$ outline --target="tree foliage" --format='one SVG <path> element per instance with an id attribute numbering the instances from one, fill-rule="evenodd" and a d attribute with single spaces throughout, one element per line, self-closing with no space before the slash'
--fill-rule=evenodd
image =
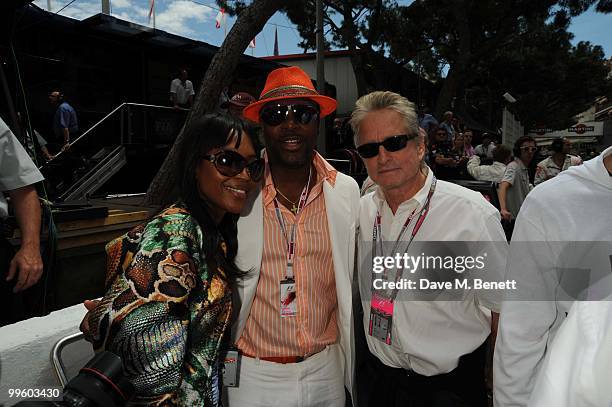
<path id="1" fill-rule="evenodd" d="M 479 123 L 493 129 L 501 123 L 502 93 L 509 92 L 520 101 L 510 109 L 518 113 L 526 128 L 538 122 L 556 128 L 563 128 L 596 97 L 610 92 L 610 81 L 606 79 L 607 72 L 601 47 L 587 43 L 572 45 L 573 36 L 568 30 L 571 18 L 581 14 L 594 5 L 599 12 L 612 12 L 612 0 L 418 0 L 402 5 L 393 0 L 324 0 L 327 46 L 361 51 L 352 59 L 359 95 L 377 87 L 369 74 L 373 53 L 383 54 L 441 86 L 434 111 L 439 115 L 445 110 L 453 109 L 470 125 Z M 300 46 L 306 50 L 315 47 L 315 0 L 298 0 L 287 3 L 283 10 L 297 26 L 302 39 Z"/>
<path id="2" fill-rule="evenodd" d="M 358 94 L 362 95 L 376 88 L 371 71 L 374 53 L 383 54 L 384 50 L 381 40 L 384 30 L 386 10 L 396 8 L 397 4 L 395 0 L 323 0 L 324 12 L 324 28 L 326 36 L 326 49 L 332 47 L 350 50 L 352 67 L 357 81 Z M 316 48 L 316 33 L 312 27 L 316 27 L 316 9 L 314 0 L 296 0 L 287 3 L 283 10 L 291 21 L 296 25 L 302 39 L 299 46 L 306 50 Z"/>
<path id="3" fill-rule="evenodd" d="M 169 203 L 175 199 L 176 177 L 175 170 L 178 152 L 183 141 L 183 131 L 193 119 L 215 109 L 223 88 L 230 84 L 231 76 L 226 73 L 234 71 L 242 54 L 256 34 L 262 30 L 265 24 L 274 13 L 281 8 L 284 2 L 280 0 L 253 0 L 250 5 L 242 3 L 236 5 L 238 18 L 211 62 L 207 69 L 195 98 L 193 107 L 188 116 L 184 126 L 174 143 L 172 148 L 154 179 L 149 187 L 145 200 L 145 204 L 152 205 L 161 205 Z"/>
<path id="4" fill-rule="evenodd" d="M 387 19 L 396 23 L 388 23 L 384 40 L 388 47 L 391 57 L 401 63 L 412 61 L 414 66 L 434 80 L 440 79 L 440 67 L 447 67 L 435 111 L 438 115 L 447 109 L 453 109 L 468 122 L 480 122 L 492 127 L 499 123 L 499 117 L 493 112 L 501 112 L 502 93 L 509 92 L 519 101 L 512 109 L 517 112 L 526 127 L 543 122 L 549 127 L 559 128 L 567 126 L 575 115 L 585 109 L 596 97 L 611 92 L 602 48 L 588 43 L 571 44 L 573 36 L 568 30 L 571 18 L 583 12 L 596 2 L 592 0 L 531 1 L 527 0 L 417 0 L 411 4 L 389 11 Z M 598 10 L 606 11 L 610 1 L 598 1 Z M 414 64 L 416 58 L 420 63 Z"/>

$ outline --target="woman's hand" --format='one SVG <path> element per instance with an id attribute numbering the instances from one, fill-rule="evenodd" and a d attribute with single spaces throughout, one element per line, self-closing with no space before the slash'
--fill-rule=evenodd
<path id="1" fill-rule="evenodd" d="M 81 321 L 79 329 L 84 333 L 86 341 L 93 342 L 91 335 L 90 329 L 88 321 L 89 317 L 89 313 L 95 309 L 99 305 L 100 301 L 98 300 L 85 300 L 83 303 L 88 312 L 85 315 L 82 321 Z"/>

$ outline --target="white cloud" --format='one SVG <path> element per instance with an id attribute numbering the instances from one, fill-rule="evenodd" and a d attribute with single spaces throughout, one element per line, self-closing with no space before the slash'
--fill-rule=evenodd
<path id="1" fill-rule="evenodd" d="M 84 19 L 96 14 L 101 13 L 101 1 L 89 1 L 91 2 L 76 1 L 64 9 L 58 14 L 62 15 L 80 20 Z M 54 6 L 53 10 L 56 11 L 60 9 L 63 5 L 61 7 L 55 8 Z"/>
<path id="2" fill-rule="evenodd" d="M 212 8 L 203 6 L 188 0 L 178 0 L 172 1 L 156 0 L 156 28 L 180 35 L 194 37 L 208 37 L 203 34 L 210 30 L 214 30 L 214 20 L 218 11 Z M 148 16 L 149 14 L 150 0 L 111 0 L 112 15 L 120 19 L 144 25 L 150 25 Z M 101 12 L 101 0 L 77 0 L 64 9 L 60 14 L 69 17 L 81 20 Z M 72 0 L 51 0 L 52 12 L 56 12 Z M 47 0 L 35 0 L 34 4 L 46 10 L 47 6 Z"/>
<path id="3" fill-rule="evenodd" d="M 190 24 L 200 24 L 200 29 L 206 29 L 205 23 L 208 21 L 212 29 L 214 29 L 213 21 L 218 11 L 207 7 L 202 6 L 187 0 L 180 0 L 170 3 L 166 9 L 156 14 L 156 28 L 168 31 L 177 34 L 186 36 L 195 34 L 194 30 L 187 25 Z"/>
<path id="4" fill-rule="evenodd" d="M 111 6 L 113 10 L 119 9 L 120 8 L 132 8 L 133 6 L 130 0 L 111 0 Z"/>
<path id="5" fill-rule="evenodd" d="M 75 1 L 58 14 L 81 20 L 90 16 L 101 12 L 101 1 Z M 68 1 L 64 0 L 59 1 L 55 0 L 51 0 L 51 11 L 56 13 L 61 9 L 68 4 Z M 47 10 L 47 0 L 37 0 L 33 3 L 42 9 Z"/>

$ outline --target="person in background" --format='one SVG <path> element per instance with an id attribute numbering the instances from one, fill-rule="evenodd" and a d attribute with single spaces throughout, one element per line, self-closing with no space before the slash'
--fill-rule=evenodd
<path id="1" fill-rule="evenodd" d="M 434 131 L 440 126 L 438 122 L 434 116 L 430 114 L 429 108 L 426 106 L 422 106 L 419 110 L 418 121 L 419 119 L 419 127 L 425 130 L 427 137 L 431 139 L 434 135 Z"/>
<path id="2" fill-rule="evenodd" d="M 193 120 L 185 131 L 185 139 L 180 149 L 175 176 L 180 191 L 178 201 L 162 210 L 150 220 L 109 243 L 106 248 L 108 256 L 106 284 L 107 292 L 100 301 L 85 302 L 88 312 L 80 327 L 96 351 L 107 350 L 121 356 L 127 377 L 135 387 L 136 395 L 133 403 L 139 405 L 221 406 L 222 354 L 226 351 L 232 312 L 232 293 L 238 280 L 250 271 L 241 269 L 234 263 L 237 250 L 237 221 L 250 193 L 263 176 L 264 162 L 258 156 L 258 149 L 252 136 L 254 127 L 245 121 L 222 113 L 212 113 Z"/>
<path id="3" fill-rule="evenodd" d="M 465 179 L 469 177 L 466 166 L 467 162 L 467 158 L 464 151 L 464 139 L 462 133 L 455 133 L 450 147 L 442 142 L 439 142 L 441 147 L 436 147 L 436 150 L 431 150 L 435 158 L 435 172 L 437 177 L 444 180 L 457 179 Z M 438 131 L 438 140 L 442 139 L 440 128 Z"/>
<path id="4" fill-rule="evenodd" d="M 495 148 L 495 143 L 492 142 L 492 138 L 490 134 L 485 132 L 481 136 L 482 143 L 475 147 L 474 152 L 481 157 L 482 160 L 489 159 L 493 159 L 493 151 Z"/>
<path id="5" fill-rule="evenodd" d="M 537 164 L 534 181 L 534 185 L 537 185 L 556 176 L 561 172 L 567 170 L 569 167 L 583 164 L 580 157 L 569 154 L 571 150 L 571 141 L 566 138 L 557 138 L 552 141 L 551 148 L 553 154 L 549 157 L 541 161 Z"/>
<path id="6" fill-rule="evenodd" d="M 38 195 L 34 185 L 43 180 L 43 177 L 17 139 L 2 119 L 0 119 L 0 294 L 0 326 L 17 321 L 22 318 L 23 309 L 19 299 L 14 294 L 30 288 L 40 280 L 43 270 L 43 263 L 40 253 L 40 238 L 41 210 Z M 2 234 L 2 223 L 8 215 L 8 205 L 4 196 L 4 192 L 8 193 L 21 234 L 21 244 L 19 250 L 15 253 L 10 243 Z"/>
<path id="7" fill-rule="evenodd" d="M 243 117 L 243 111 L 245 107 L 252 103 L 256 101 L 256 98 L 250 94 L 246 92 L 238 92 L 231 97 L 228 102 L 224 103 L 221 108 L 227 108 L 229 114 L 239 117 Z"/>
<path id="8" fill-rule="evenodd" d="M 437 128 L 434 133 L 433 139 L 430 142 L 427 152 L 429 155 L 429 159 L 427 160 L 432 168 L 438 173 L 438 166 L 436 158 L 443 158 L 452 148 L 450 144 L 447 140 L 447 134 L 445 130 L 441 128 Z M 442 177 L 445 177 L 444 169 L 439 170 L 443 172 Z M 440 160 L 441 167 L 444 163 L 444 160 Z"/>
<path id="9" fill-rule="evenodd" d="M 193 98 L 195 94 L 194 88 L 192 82 L 188 78 L 188 73 L 186 69 L 182 68 L 179 72 L 178 77 L 171 81 L 170 90 L 170 99 L 174 108 L 180 108 L 191 109 L 193 102 Z"/>
<path id="10" fill-rule="evenodd" d="M 49 95 L 49 101 L 52 106 L 56 107 L 56 111 L 53 119 L 52 126 L 55 135 L 57 139 L 62 141 L 62 146 L 61 151 L 67 150 L 70 146 L 71 141 L 75 140 L 79 130 L 77 115 L 75 109 L 67 102 L 65 100 L 64 94 L 58 90 L 54 90 Z"/>
<path id="11" fill-rule="evenodd" d="M 469 160 L 467 164 L 467 172 L 475 179 L 481 181 L 490 181 L 499 184 L 502 180 L 508 163 L 512 162 L 512 152 L 507 146 L 500 144 L 493 150 L 493 163 L 490 165 L 481 165 L 481 159 L 479 155 L 473 155 Z"/>
<path id="12" fill-rule="evenodd" d="M 451 111 L 446 111 L 443 115 L 443 121 L 440 123 L 439 128 L 442 128 L 446 133 L 447 141 L 452 142 L 453 139 L 455 134 L 455 129 L 453 125 L 453 112 Z"/>
<path id="13" fill-rule="evenodd" d="M 467 129 L 463 132 L 464 138 L 464 147 L 465 155 L 468 159 L 474 155 L 475 155 L 475 149 L 472 145 L 473 135 L 473 133 L 471 129 Z"/>
<path id="14" fill-rule="evenodd" d="M 23 145 L 27 145 L 27 151 L 31 154 L 35 154 L 35 150 L 33 138 L 30 135 L 27 123 L 23 119 L 21 112 L 17 112 L 17 116 L 22 132 L 24 136 Z M 36 145 L 39 147 L 40 153 L 47 162 L 53 159 L 53 157 L 50 153 L 47 147 L 47 142 L 36 129 L 33 129 L 34 136 L 36 139 Z"/>
<path id="15" fill-rule="evenodd" d="M 522 136 L 515 142 L 513 151 L 515 159 L 507 165 L 506 169 L 498 190 L 498 196 L 500 204 L 500 211 L 502 219 L 506 222 L 506 233 L 510 238 L 514 225 L 514 221 L 518 215 L 521 206 L 527 195 L 533 188 L 529 181 L 529 177 L 528 168 L 537 150 L 535 140 L 529 136 Z"/>
<path id="16" fill-rule="evenodd" d="M 451 123 L 455 133 L 463 133 L 464 129 L 464 125 L 462 121 L 456 116 L 453 116 Z"/>

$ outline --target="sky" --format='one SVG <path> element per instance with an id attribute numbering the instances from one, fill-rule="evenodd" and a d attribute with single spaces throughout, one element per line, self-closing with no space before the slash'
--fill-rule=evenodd
<path id="1" fill-rule="evenodd" d="M 213 0 L 155 0 L 155 27 L 168 32 L 220 46 L 224 38 L 224 28 L 215 29 L 215 18 L 220 10 Z M 279 50 L 280 55 L 286 54 L 303 53 L 302 49 L 297 46 L 300 40 L 298 32 L 283 13 L 275 13 L 255 39 L 255 48 L 247 48 L 246 54 L 258 57 L 273 55 L 275 30 L 278 32 Z M 608 58 L 612 56 L 612 14 L 595 13 L 593 8 L 573 20 L 569 30 L 575 34 L 574 42 L 587 41 L 602 46 Z M 150 0 L 111 0 L 111 14 L 116 17 L 146 26 L 153 26 L 153 21 L 148 18 Z M 75 0 L 70 4 L 70 0 L 50 0 L 52 11 L 56 12 L 67 5 L 59 14 L 78 19 L 83 19 L 101 12 L 101 0 Z M 33 2 L 40 7 L 46 9 L 48 0 L 37 0 Z M 227 33 L 236 19 L 228 16 L 226 22 Z M 400 0 L 402 4 L 410 3 L 410 0 Z"/>

